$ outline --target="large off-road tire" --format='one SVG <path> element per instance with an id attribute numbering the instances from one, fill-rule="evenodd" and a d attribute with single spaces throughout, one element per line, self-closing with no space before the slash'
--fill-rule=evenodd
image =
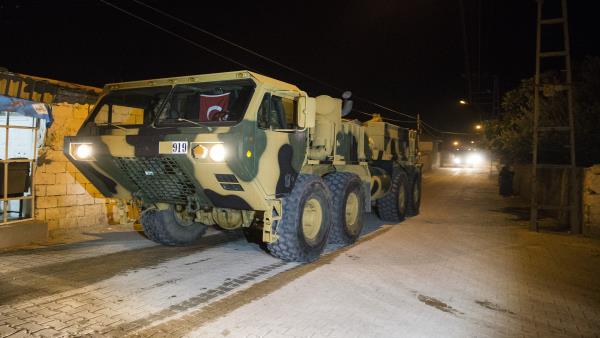
<path id="1" fill-rule="evenodd" d="M 420 210 L 422 186 L 422 178 L 420 173 L 415 173 L 411 181 L 410 188 L 410 194 L 408 195 L 407 212 L 407 216 L 415 216 L 419 214 Z"/>
<path id="2" fill-rule="evenodd" d="M 364 224 L 363 216 L 364 206 L 364 200 L 362 190 L 362 180 L 356 175 L 351 173 L 337 172 L 328 175 L 324 177 L 324 181 L 331 192 L 332 216 L 332 227 L 329 236 L 329 243 L 342 244 L 348 245 L 354 243 L 360 235 Z"/>
<path id="3" fill-rule="evenodd" d="M 276 241 L 267 245 L 269 252 L 276 257 L 286 261 L 309 262 L 317 260 L 326 245 L 331 226 L 331 206 L 329 190 L 321 178 L 314 175 L 299 175 L 291 194 L 282 200 L 283 218 L 275 224 L 275 234 L 279 237 Z"/>
<path id="4" fill-rule="evenodd" d="M 179 218 L 172 208 L 164 210 L 151 209 L 144 212 L 141 217 L 141 221 L 145 235 L 151 240 L 162 245 L 173 246 L 180 246 L 192 244 L 202 237 L 207 230 L 207 226 L 201 223 L 191 222 L 186 222 Z"/>
<path id="5" fill-rule="evenodd" d="M 392 222 L 400 222 L 405 219 L 407 202 L 407 195 L 408 191 L 407 186 L 407 178 L 405 173 L 400 171 L 395 171 L 392 178 L 392 186 L 389 192 L 383 197 L 377 200 L 377 206 L 379 218 L 385 221 Z"/>

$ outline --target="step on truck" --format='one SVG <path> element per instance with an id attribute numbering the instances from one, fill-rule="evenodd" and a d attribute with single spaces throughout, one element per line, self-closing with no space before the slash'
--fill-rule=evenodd
<path id="1" fill-rule="evenodd" d="M 217 226 L 227 231 L 242 229 L 248 239 L 257 242 L 273 255 L 284 260 L 305 262 L 317 259 L 327 243 L 351 244 L 356 241 L 363 227 L 365 213 L 375 209 L 382 220 L 396 223 L 419 212 L 421 189 L 421 167 L 417 162 L 417 132 L 374 119 L 365 123 L 341 118 L 350 112 L 352 103 L 347 92 L 341 100 L 327 96 L 310 97 L 296 86 L 248 71 L 231 72 L 109 84 L 76 136 L 65 137 L 64 153 L 83 175 L 106 197 L 133 202 L 141 208 L 140 222 L 147 237 L 160 244 L 174 246 L 196 243 L 209 226 Z"/>

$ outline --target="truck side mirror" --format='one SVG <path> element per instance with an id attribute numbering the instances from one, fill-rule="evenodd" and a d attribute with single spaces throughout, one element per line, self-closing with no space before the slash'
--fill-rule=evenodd
<path id="1" fill-rule="evenodd" d="M 298 99 L 297 109 L 298 125 L 301 128 L 311 128 L 315 127 L 316 107 L 316 99 L 309 97 L 303 92 Z"/>

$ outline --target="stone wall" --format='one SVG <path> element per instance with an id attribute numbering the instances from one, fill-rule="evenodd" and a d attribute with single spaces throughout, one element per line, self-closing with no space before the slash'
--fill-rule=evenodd
<path id="1" fill-rule="evenodd" d="M 54 122 L 47 132 L 45 145 L 39 154 L 35 180 L 36 205 L 35 218 L 48 222 L 48 230 L 102 225 L 112 222 L 114 201 L 104 198 L 95 188 L 67 159 L 63 153 L 63 137 L 75 134 L 88 114 L 90 105 L 69 104 L 63 103 L 52 106 Z"/>
<path id="2" fill-rule="evenodd" d="M 584 233 L 596 236 L 600 236 L 600 165 L 595 165 L 584 170 L 583 195 L 583 226 Z"/>

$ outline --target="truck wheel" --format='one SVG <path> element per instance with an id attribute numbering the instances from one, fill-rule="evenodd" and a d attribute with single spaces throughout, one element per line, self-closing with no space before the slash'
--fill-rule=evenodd
<path id="1" fill-rule="evenodd" d="M 330 193 L 326 185 L 319 176 L 311 175 L 300 175 L 297 180 L 293 189 L 289 196 L 283 199 L 282 204 L 283 212 L 282 219 L 276 224 L 275 233 L 278 237 L 276 241 L 267 245 L 269 252 L 273 255 L 283 260 L 288 261 L 310 262 L 318 259 L 326 244 L 331 225 L 331 210 Z"/>
<path id="2" fill-rule="evenodd" d="M 363 221 L 364 201 L 362 193 L 362 180 L 356 175 L 351 173 L 335 172 L 324 177 L 324 181 L 331 192 L 332 210 L 332 228 L 329 237 L 329 243 L 342 244 L 351 244 L 355 242 L 361 233 L 363 226 Z"/>
<path id="3" fill-rule="evenodd" d="M 406 174 L 402 172 L 395 172 L 392 179 L 392 186 L 389 192 L 383 197 L 377 200 L 378 214 L 381 220 L 392 222 L 400 222 L 404 220 L 406 213 L 407 199 Z"/>
<path id="4" fill-rule="evenodd" d="M 153 209 L 146 211 L 142 214 L 141 221 L 146 236 L 153 241 L 162 245 L 175 246 L 188 245 L 193 243 L 203 236 L 207 229 L 207 226 L 201 223 L 191 222 L 187 222 L 181 219 L 173 209 L 171 208 L 165 210 L 159 210 Z"/>
<path id="5" fill-rule="evenodd" d="M 411 185 L 411 192 L 408 197 L 407 211 L 407 215 L 411 216 L 415 216 L 419 214 L 420 210 L 421 196 L 421 184 L 422 180 L 420 174 L 415 174 L 412 180 Z"/>

